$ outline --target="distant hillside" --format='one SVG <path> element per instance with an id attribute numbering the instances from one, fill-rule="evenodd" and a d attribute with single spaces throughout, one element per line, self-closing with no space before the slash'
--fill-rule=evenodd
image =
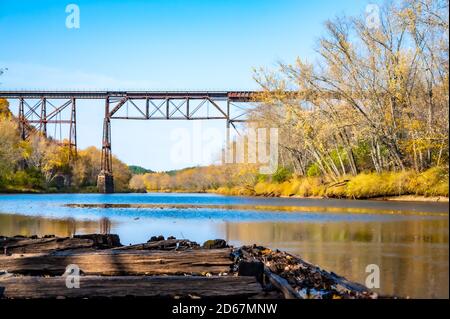
<path id="1" fill-rule="evenodd" d="M 133 165 L 129 165 L 131 166 L 128 166 L 130 172 L 134 175 L 140 175 L 148 173 L 154 173 L 154 171 L 144 168 L 140 166 Z"/>
<path id="2" fill-rule="evenodd" d="M 196 168 L 198 167 L 194 166 L 192 167 L 188 167 L 180 169 L 166 171 L 164 172 L 170 176 L 173 176 L 179 173 L 190 169 Z"/>

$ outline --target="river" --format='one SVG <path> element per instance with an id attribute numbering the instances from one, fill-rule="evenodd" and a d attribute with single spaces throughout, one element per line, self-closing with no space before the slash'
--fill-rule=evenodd
<path id="1" fill-rule="evenodd" d="M 373 289 L 381 294 L 415 298 L 449 298 L 449 236 L 448 203 L 398 202 L 311 199 L 234 197 L 209 194 L 50 194 L 41 195 L 21 194 L 17 195 L 0 195 L 0 236 L 54 234 L 58 236 L 98 232 L 118 234 L 125 245 L 147 241 L 153 235 L 173 236 L 193 240 L 201 243 L 208 239 L 223 238 L 233 245 L 251 244 L 255 243 L 293 253 L 312 263 L 363 284 L 367 276 L 366 265 L 377 264 L 380 270 L 380 289 Z M 64 206 L 68 204 L 104 204 L 155 204 L 155 207 L 106 208 L 93 207 L 89 208 Z M 170 204 L 184 204 L 181 208 L 171 207 Z M 203 205 L 216 205 L 213 209 Z M 159 203 L 167 206 L 157 207 Z"/>

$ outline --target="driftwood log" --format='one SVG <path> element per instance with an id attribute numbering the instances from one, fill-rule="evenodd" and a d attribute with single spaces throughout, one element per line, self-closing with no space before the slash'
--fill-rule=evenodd
<path id="1" fill-rule="evenodd" d="M 205 298 L 220 297 L 238 297 L 249 298 L 262 293 L 262 286 L 252 277 L 217 276 L 211 277 L 189 276 L 138 276 L 107 277 L 97 276 L 80 276 L 79 288 L 66 288 L 65 277 L 37 277 L 25 276 L 23 277 L 11 277 L 0 280 L 0 298 L 58 298 L 62 297 L 69 298 L 116 297 L 170 297 L 190 298 L 201 297 Z"/>

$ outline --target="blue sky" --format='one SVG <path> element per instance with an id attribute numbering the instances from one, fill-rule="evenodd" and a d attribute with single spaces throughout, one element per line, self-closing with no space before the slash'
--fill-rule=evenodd
<path id="1" fill-rule="evenodd" d="M 324 31 L 323 24 L 325 20 L 341 14 L 352 15 L 363 13 L 368 1 L 352 0 L 334 1 L 330 0 L 312 1 L 287 0 L 209 1 L 172 1 L 34 1 L 0 0 L 0 67 L 9 69 L 0 79 L 0 89 L 72 89 L 223 90 L 232 89 L 241 90 L 258 88 L 252 77 L 252 68 L 257 67 L 274 67 L 278 61 L 291 62 L 298 56 L 313 60 L 315 41 Z M 170 159 L 171 143 L 170 132 L 179 127 L 190 129 L 194 125 L 190 122 L 170 121 L 117 121 L 112 123 L 112 152 L 129 164 L 137 164 L 156 170 L 164 170 L 206 163 L 194 159 L 185 163 L 173 163 Z M 92 145 L 99 147 L 101 143 L 102 103 L 94 102 L 79 102 L 78 115 L 78 141 L 80 149 Z M 65 23 L 67 14 L 64 9 L 70 2 L 80 7 L 80 29 L 67 29 Z M 223 128 L 225 123 L 211 121 L 201 124 L 205 127 Z M 217 145 L 218 152 L 222 145 Z"/>

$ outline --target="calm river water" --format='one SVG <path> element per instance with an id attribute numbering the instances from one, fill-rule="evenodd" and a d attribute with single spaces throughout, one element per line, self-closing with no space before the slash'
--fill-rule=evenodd
<path id="1" fill-rule="evenodd" d="M 178 238 L 187 238 L 201 243 L 207 239 L 222 238 L 234 245 L 251 244 L 255 243 L 292 252 L 308 261 L 355 281 L 364 283 L 367 275 L 365 271 L 367 264 L 377 264 L 380 268 L 380 293 L 416 298 L 449 298 L 449 234 L 448 203 L 396 202 L 302 199 L 230 197 L 208 194 L 49 194 L 45 195 L 0 195 L 0 235 L 39 235 L 52 234 L 63 236 L 85 233 L 106 232 L 119 234 L 122 244 L 145 242 L 153 235 L 174 236 Z M 63 206 L 70 203 L 85 204 L 176 204 L 195 205 L 196 208 L 73 208 Z M 265 210 L 234 208 L 232 205 L 275 206 Z M 228 205 L 221 208 L 197 208 L 202 205 Z M 296 206 L 295 212 L 287 210 L 285 206 Z"/>

